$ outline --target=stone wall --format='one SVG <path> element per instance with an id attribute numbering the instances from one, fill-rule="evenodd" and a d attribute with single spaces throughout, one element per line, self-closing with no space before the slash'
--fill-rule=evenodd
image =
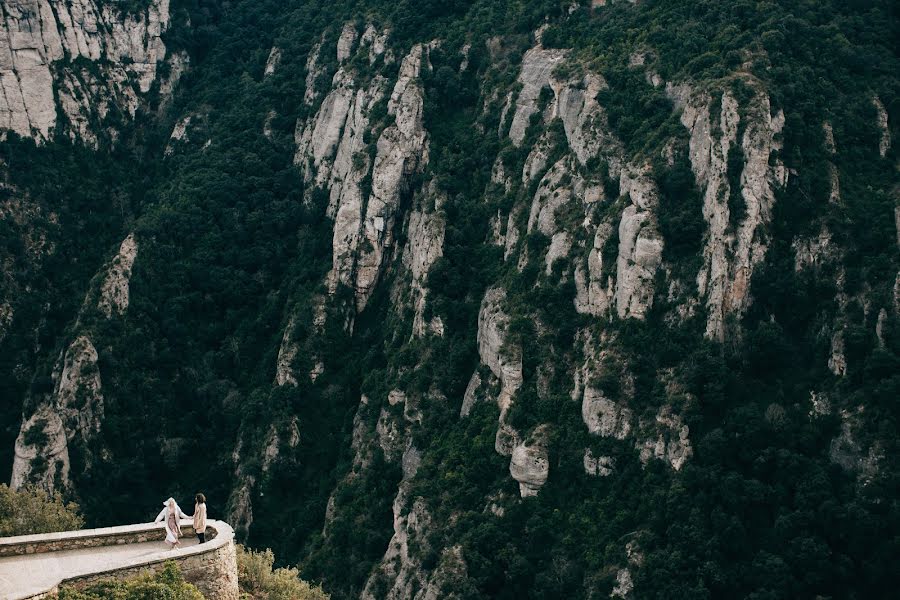
<path id="1" fill-rule="evenodd" d="M 97 581 L 110 578 L 124 579 L 147 573 L 154 573 L 162 569 L 167 561 L 172 560 L 178 565 L 187 581 L 195 585 L 207 599 L 237 600 L 239 596 L 237 578 L 237 569 L 233 529 L 222 521 L 209 521 L 207 527 L 207 542 L 201 545 L 189 546 L 174 554 L 164 550 L 113 568 L 100 568 L 93 572 L 72 574 L 48 589 L 22 597 L 17 600 L 33 600 L 56 597 L 61 585 L 82 588 Z M 118 527 L 13 537 L 0 539 L 0 557 L 5 557 L 90 548 L 97 548 L 99 553 L 105 547 L 165 540 L 163 524 L 141 524 Z M 193 536 L 195 532 L 188 521 L 181 521 L 182 535 Z"/>

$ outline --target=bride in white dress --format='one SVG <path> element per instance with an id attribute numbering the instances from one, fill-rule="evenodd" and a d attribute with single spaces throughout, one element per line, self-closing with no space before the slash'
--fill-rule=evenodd
<path id="1" fill-rule="evenodd" d="M 177 548 L 180 544 L 179 539 L 181 536 L 180 524 L 179 523 L 181 519 L 190 519 L 191 517 L 186 516 L 179 507 L 174 499 L 170 497 L 164 504 L 164 508 L 156 518 L 154 522 L 164 522 L 166 527 L 166 536 L 165 541 L 170 545 L 171 549 Z"/>

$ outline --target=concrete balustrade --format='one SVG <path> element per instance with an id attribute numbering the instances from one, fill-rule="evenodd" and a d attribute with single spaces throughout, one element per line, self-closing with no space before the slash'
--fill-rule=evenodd
<path id="1" fill-rule="evenodd" d="M 162 569 L 166 561 L 171 560 L 178 564 L 186 580 L 194 584 L 208 599 L 237 600 L 239 596 L 233 529 L 223 521 L 208 521 L 206 543 L 197 545 L 191 521 L 181 521 L 184 547 L 171 551 L 165 543 L 164 524 L 141 524 L 75 531 L 0 538 L 0 597 L 10 600 L 27 600 L 56 597 L 61 585 L 82 588 L 99 580 L 110 578 L 122 579 Z"/>

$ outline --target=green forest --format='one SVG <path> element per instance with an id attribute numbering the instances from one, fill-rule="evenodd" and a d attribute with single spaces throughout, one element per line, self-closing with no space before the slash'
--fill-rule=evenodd
<path id="1" fill-rule="evenodd" d="M 252 518 L 234 527 L 247 548 L 272 549 L 278 567 L 295 567 L 334 598 L 385 597 L 393 581 L 375 574 L 394 532 L 393 504 L 400 486 L 427 508 L 432 525 L 409 545 L 420 573 L 438 572 L 446 549 L 459 547 L 466 570 L 442 582 L 442 598 L 607 598 L 628 564 L 636 598 L 889 598 L 900 584 L 896 560 L 900 553 L 900 371 L 898 126 L 900 119 L 900 11 L 886 0 L 757 1 L 661 0 L 587 2 L 552 0 L 172 0 L 166 52 L 186 52 L 191 62 L 169 103 L 160 102 L 158 80 L 132 120 L 106 115 L 98 150 L 67 138 L 63 118 L 52 141 L 42 144 L 9 132 L 0 140 L 0 201 L 26 197 L 38 216 L 26 221 L 0 217 L 1 290 L 16 312 L 0 344 L 0 466 L 9 474 L 22 419 L 54 393 L 54 368 L 75 335 L 88 333 L 97 349 L 104 408 L 98 434 L 69 440 L 73 485 L 63 496 L 79 503 L 88 527 L 150 521 L 162 499 L 206 494 L 213 519 L 242 513 L 238 489 L 251 479 Z M 504 247 L 492 242 L 494 218 L 517 211 L 523 228 L 538 184 L 521 180 L 532 147 L 547 139 L 550 166 L 569 152 L 563 123 L 534 112 L 520 146 L 497 132 L 510 127 L 503 101 L 516 95 L 521 65 L 539 27 L 542 48 L 570 50 L 560 70 L 600 74 L 607 85 L 596 95 L 625 161 L 646 163 L 659 193 L 658 224 L 663 263 L 645 319 L 594 316 L 576 311 L 575 259 L 543 265 L 551 238 L 535 229 L 518 241 L 525 261 L 505 260 Z M 394 251 L 363 311 L 355 313 L 353 290 L 342 285 L 329 297 L 334 219 L 328 215 L 329 190 L 314 184 L 295 161 L 297 125 L 316 116 L 339 68 L 352 72 L 359 90 L 379 77 L 393 84 L 411 47 L 437 40 L 420 77 L 430 158 L 401 194 L 394 244 L 401 249 L 410 234 L 400 225 L 434 183 L 444 229 L 443 251 L 427 273 L 426 319 L 440 318 L 443 335 L 410 336 L 414 311 L 396 300 L 408 274 Z M 705 303 L 681 320 L 670 318 L 684 298 L 669 291 L 666 277 L 688 283 L 694 296 L 708 234 L 703 188 L 691 168 L 690 135 L 664 85 L 656 87 L 629 60 L 640 50 L 664 82 L 689 82 L 719 106 L 729 93 L 745 111 L 761 89 L 785 119 L 777 157 L 791 175 L 778 191 L 763 237 L 768 249 L 752 277 L 752 302 L 721 341 L 707 337 Z M 523 380 L 505 420 L 522 433 L 547 427 L 550 475 L 537 496 L 521 498 L 507 458 L 495 452 L 498 404 L 478 401 L 464 420 L 459 413 L 473 371 L 490 376 L 478 353 L 479 310 L 487 289 L 504 288 L 510 345 L 521 346 Z M 634 441 L 590 435 L 571 393 L 586 335 L 609 344 L 593 386 L 651 420 L 673 396 L 660 372 L 673 379 L 694 454 L 678 471 L 657 460 L 641 463 Z M 384 418 L 404 419 L 404 408 L 386 400 L 395 388 L 416 399 L 421 418 L 408 424 L 409 443 L 421 452 L 421 466 L 407 483 L 402 463 L 375 443 L 365 468 L 356 460 L 355 422 L 371 435 Z M 629 202 L 600 156 L 577 169 L 604 191 L 595 206 L 556 212 L 579 248 L 593 244 L 580 223 L 618 215 Z M 130 304 L 122 319 L 104 318 L 95 301 L 101 271 L 132 231 L 141 246 L 130 279 Z M 340 66 L 333 50 L 347 22 L 386 31 L 393 62 L 358 51 Z M 295 371 L 306 374 L 321 360 L 325 372 L 282 387 L 274 382 L 285 328 L 298 342 Z M 836 257 L 815 269 L 797 269 L 797 241 L 825 228 Z M 745 157 L 737 147 L 727 166 L 732 234 L 748 212 L 739 190 Z M 377 135 L 392 122 L 385 98 L 370 111 L 365 161 L 375 157 Z M 613 476 L 588 478 L 582 465 L 585 448 L 615 461 Z M 843 323 L 844 375 L 828 369 L 834 320 Z M 614 273 L 621 231 L 615 228 L 597 253 Z M 893 144 L 880 156 L 876 96 L 884 108 Z M 854 448 L 835 451 L 846 421 L 842 413 L 855 415 Z M 53 247 L 38 264 L 22 241 L 37 235 Z M 190 136 L 175 144 L 169 134 L 185 115 L 192 115 Z M 812 416 L 811 393 L 828 398 L 832 411 Z M 839 176 L 841 202 L 829 202 L 831 167 Z M 318 77 L 308 78 L 308 56 L 321 46 Z M 149 3 L 102 1 L 140 14 Z M 278 69 L 263 75 L 272 47 L 280 49 Z M 515 176 L 504 186 L 492 176 L 498 163 Z M 327 295 L 325 326 L 317 329 L 313 315 Z M 836 154 L 822 140 L 825 121 L 832 125 Z M 303 101 L 308 80 L 317 87 L 314 102 Z M 503 518 L 485 507 L 502 496 Z M 877 456 L 875 473 L 862 470 L 867 456 Z"/>

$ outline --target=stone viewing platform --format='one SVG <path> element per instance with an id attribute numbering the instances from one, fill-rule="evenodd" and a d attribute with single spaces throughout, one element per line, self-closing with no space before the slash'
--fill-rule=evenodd
<path id="1" fill-rule="evenodd" d="M 160 570 L 166 561 L 172 560 L 178 565 L 187 581 L 196 585 L 205 597 L 224 600 L 237 600 L 239 596 L 233 529 L 223 521 L 207 521 L 207 543 L 198 544 L 190 520 L 182 520 L 181 526 L 184 536 L 181 549 L 170 550 L 165 542 L 164 525 L 151 523 L 73 531 L 0 538 L 0 597 L 4 600 L 26 600 L 56 597 L 61 585 L 81 587 L 102 579 L 113 578 L 122 579 Z"/>

